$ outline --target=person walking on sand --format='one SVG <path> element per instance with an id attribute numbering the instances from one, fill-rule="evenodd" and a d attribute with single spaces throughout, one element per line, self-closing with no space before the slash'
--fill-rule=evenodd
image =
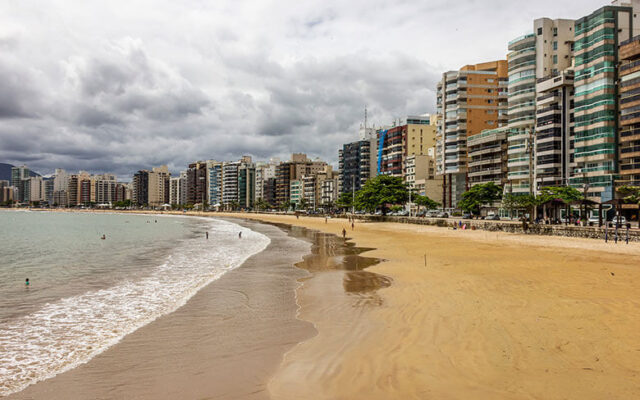
<path id="1" fill-rule="evenodd" d="M 342 231 L 343 239 L 346 239 L 346 230 L 344 227 Z"/>
<path id="2" fill-rule="evenodd" d="M 242 237 L 242 232 L 239 232 L 238 236 L 240 240 Z"/>
<path id="3" fill-rule="evenodd" d="M 325 215 L 324 221 L 325 219 L 325 224 L 327 224 L 328 220 L 326 216 Z"/>
<path id="4" fill-rule="evenodd" d="M 207 241 L 209 237 L 209 234 L 207 230 L 205 234 Z"/>
<path id="5" fill-rule="evenodd" d="M 352 232 L 354 230 L 355 226 L 353 220 L 351 224 Z"/>
<path id="6" fill-rule="evenodd" d="M 25 282 L 25 286 L 29 287 L 28 286 L 30 285 L 29 278 L 26 278 Z"/>

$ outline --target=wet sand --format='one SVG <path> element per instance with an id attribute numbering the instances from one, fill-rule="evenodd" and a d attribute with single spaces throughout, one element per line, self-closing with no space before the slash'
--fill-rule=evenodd
<path id="1" fill-rule="evenodd" d="M 346 221 L 315 218 L 267 215 L 246 215 L 251 218 L 306 227 L 336 234 L 345 226 L 356 245 L 375 249 L 364 255 L 388 260 L 364 271 L 393 281 L 391 285 L 367 295 L 344 296 L 344 290 L 352 283 L 347 272 L 326 272 L 306 281 L 299 290 L 300 318 L 313 323 L 318 334 L 292 348 L 269 383 L 269 391 L 274 399 L 629 399 L 640 397 L 640 244 L 608 244 L 590 239 L 554 238 L 476 231 L 454 231 L 441 228 L 388 223 L 357 223 L 354 232 Z"/>

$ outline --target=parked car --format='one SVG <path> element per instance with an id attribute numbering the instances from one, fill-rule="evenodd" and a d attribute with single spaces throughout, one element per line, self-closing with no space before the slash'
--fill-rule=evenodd
<path id="1" fill-rule="evenodd" d="M 627 222 L 625 217 L 624 216 L 620 216 L 620 217 L 615 216 L 609 221 L 614 224 L 614 225 L 619 223 L 621 227 L 622 226 L 626 225 Z"/>
<path id="2" fill-rule="evenodd" d="M 464 213 L 461 218 L 464 219 L 471 219 L 473 218 L 472 214 L 468 213 Z"/>
<path id="3" fill-rule="evenodd" d="M 494 220 L 499 221 L 501 218 L 496 214 L 488 214 L 485 219 L 488 220 Z"/>
<path id="4" fill-rule="evenodd" d="M 589 224 L 595 224 L 593 225 L 599 224 L 599 222 L 600 220 L 598 215 L 591 215 L 588 220 Z M 602 220 L 603 224 L 604 222 L 604 217 Z"/>
<path id="5" fill-rule="evenodd" d="M 427 212 L 426 217 L 433 218 L 437 217 L 439 213 L 436 211 L 432 210 Z"/>
<path id="6" fill-rule="evenodd" d="M 449 216 L 447 212 L 440 212 L 435 216 L 438 218 L 448 218 Z"/>

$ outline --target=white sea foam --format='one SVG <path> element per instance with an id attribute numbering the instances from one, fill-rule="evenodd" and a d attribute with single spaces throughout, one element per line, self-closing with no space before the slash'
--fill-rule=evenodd
<path id="1" fill-rule="evenodd" d="M 160 265 L 149 274 L 135 281 L 127 281 L 106 289 L 86 293 L 47 304 L 35 313 L 10 321 L 0 327 L 0 396 L 20 391 L 29 385 L 54 376 L 84 363 L 118 342 L 125 336 L 163 315 L 173 312 L 187 302 L 196 292 L 228 271 L 239 266 L 249 257 L 265 249 L 270 242 L 269 238 L 261 234 L 224 221 L 214 221 L 209 228 L 209 241 L 202 238 L 186 240 Z M 242 230 L 242 240 L 237 239 Z"/>

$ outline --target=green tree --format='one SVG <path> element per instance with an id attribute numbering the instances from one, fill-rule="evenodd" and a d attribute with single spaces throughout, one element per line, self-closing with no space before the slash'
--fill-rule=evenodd
<path id="1" fill-rule="evenodd" d="M 394 177 L 386 175 L 380 175 L 367 181 L 362 189 L 356 193 L 356 200 L 355 204 L 356 208 L 366 210 L 373 213 L 377 208 L 382 208 L 383 215 L 386 215 L 388 204 L 392 205 L 403 204 L 408 200 L 408 190 L 406 186 L 399 177 Z"/>
<path id="2" fill-rule="evenodd" d="M 265 210 L 271 208 L 272 208 L 271 205 L 262 198 L 260 198 L 256 201 L 255 206 L 258 210 Z"/>
<path id="3" fill-rule="evenodd" d="M 433 200 L 426 196 L 418 195 L 416 195 L 412 197 L 413 202 L 417 205 L 418 205 L 418 211 L 420 211 L 420 207 L 422 206 L 429 210 L 437 208 L 441 205 L 437 202 Z"/>
<path id="4" fill-rule="evenodd" d="M 279 205 L 279 209 L 283 211 L 287 211 L 291 206 L 292 203 L 289 201 L 284 201 Z"/>
<path id="5" fill-rule="evenodd" d="M 481 207 L 499 200 L 502 198 L 502 188 L 493 182 L 487 182 L 489 183 L 475 185 L 468 191 L 462 194 L 462 198 L 458 205 L 461 209 L 472 213 L 479 214 Z"/>
<path id="6" fill-rule="evenodd" d="M 568 186 L 562 186 L 558 187 L 542 187 L 538 196 L 538 203 L 543 204 L 548 202 L 552 200 L 562 200 L 565 204 L 569 204 L 573 202 L 582 200 L 583 196 L 580 191 L 572 187 Z"/>
<path id="7" fill-rule="evenodd" d="M 341 193 L 337 201 L 337 204 L 340 208 L 347 209 L 351 208 L 353 204 L 353 194 L 351 193 Z"/>
<path id="8" fill-rule="evenodd" d="M 306 198 L 302 197 L 297 205 L 297 208 L 300 210 L 305 210 L 308 208 L 309 204 L 308 200 Z"/>
<path id="9" fill-rule="evenodd" d="M 640 186 L 632 186 L 626 185 L 618 188 L 617 190 L 621 195 L 625 203 L 640 204 Z"/>

